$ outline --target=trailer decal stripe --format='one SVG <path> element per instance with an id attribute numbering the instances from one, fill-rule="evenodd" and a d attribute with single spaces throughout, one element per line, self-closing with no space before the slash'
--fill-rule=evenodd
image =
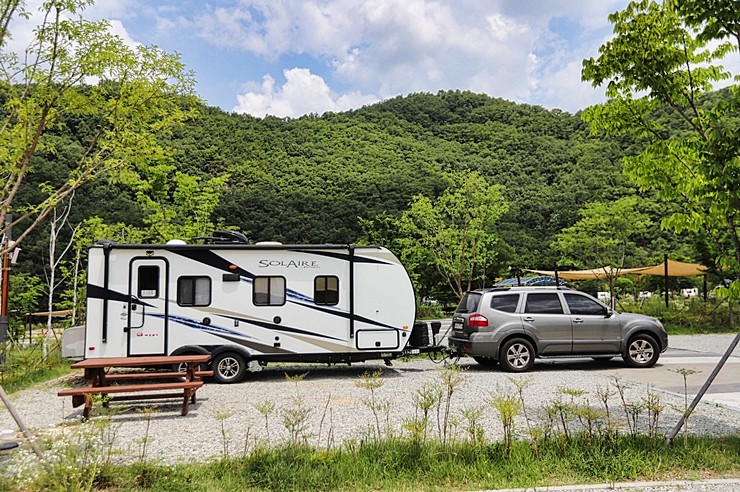
<path id="1" fill-rule="evenodd" d="M 130 296 L 107 288 L 108 294 L 108 301 L 117 301 L 141 305 L 146 307 L 155 308 L 152 304 L 147 303 L 133 296 Z M 102 287 L 92 284 L 87 284 L 87 298 L 104 299 L 106 289 Z"/>
<path id="2" fill-rule="evenodd" d="M 231 273 L 237 273 L 242 276 L 252 279 L 256 276 L 254 274 L 237 266 L 232 262 L 218 255 L 211 251 L 199 250 L 171 250 L 172 252 L 193 260 L 223 271 Z M 236 268 L 231 268 L 232 266 L 236 266 Z"/>
<path id="3" fill-rule="evenodd" d="M 295 352 L 280 348 L 262 344 L 254 342 L 248 342 L 237 338 L 233 338 L 228 336 L 220 335 L 220 337 L 233 342 L 237 344 L 242 345 L 249 348 L 261 353 L 276 354 L 294 354 Z"/>
<path id="4" fill-rule="evenodd" d="M 199 321 L 181 316 L 169 316 L 169 320 L 173 321 L 191 328 L 195 328 L 212 334 L 226 334 L 250 338 L 255 338 L 248 335 L 226 328 L 210 324 L 206 325 Z M 166 317 L 162 314 L 154 314 L 147 314 L 153 317 L 162 318 Z"/>
<path id="5" fill-rule="evenodd" d="M 296 304 L 328 314 L 336 316 L 347 319 L 350 319 L 350 313 L 342 311 L 334 310 L 315 305 L 304 304 L 291 301 Z M 354 320 L 360 322 L 380 327 L 391 329 L 397 329 L 396 327 L 355 314 L 354 316 Z"/>
<path id="6" fill-rule="evenodd" d="M 225 316 L 225 317 L 258 326 L 269 330 L 282 331 L 289 333 L 303 334 L 315 337 L 344 342 L 345 340 L 338 338 L 329 336 L 296 328 L 279 325 L 272 323 L 248 319 L 240 317 Z"/>
<path id="7" fill-rule="evenodd" d="M 288 354 L 293 352 L 283 349 L 243 339 L 253 337 L 222 327 L 211 325 L 207 325 L 192 319 L 176 316 L 170 316 L 170 320 L 188 327 L 209 333 L 210 334 L 263 353 L 282 354 Z M 165 318 L 163 314 L 149 314 L 154 317 Z"/>
<path id="8" fill-rule="evenodd" d="M 289 250 L 289 251 L 315 255 L 328 257 L 348 261 L 350 261 L 350 255 L 348 254 L 335 252 L 321 251 L 310 251 L 294 249 Z M 364 263 L 388 265 L 393 265 L 394 263 L 389 262 L 372 258 L 354 255 L 353 261 L 357 263 Z"/>

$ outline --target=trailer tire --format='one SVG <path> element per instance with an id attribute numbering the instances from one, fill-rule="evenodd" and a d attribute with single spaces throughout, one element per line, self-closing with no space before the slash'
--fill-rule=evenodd
<path id="1" fill-rule="evenodd" d="M 178 364 L 173 364 L 171 368 L 172 371 L 185 373 L 186 372 L 188 367 L 187 363 L 182 363 Z M 196 367 L 196 371 L 207 370 L 207 364 L 200 364 Z M 181 355 L 199 355 L 197 354 L 178 354 Z"/>
<path id="2" fill-rule="evenodd" d="M 246 362 L 242 355 L 232 352 L 222 352 L 215 357 L 212 364 L 212 368 L 214 372 L 213 376 L 216 382 L 224 384 L 229 384 L 241 381 L 246 371 Z"/>

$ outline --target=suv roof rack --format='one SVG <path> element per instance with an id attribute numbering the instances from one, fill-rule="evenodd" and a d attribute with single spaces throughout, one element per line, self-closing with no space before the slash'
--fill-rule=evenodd
<path id="1" fill-rule="evenodd" d="M 570 287 L 566 286 L 514 286 L 507 289 L 502 289 L 505 290 L 528 291 L 533 290 L 538 290 L 542 289 L 547 290 L 574 290 Z"/>

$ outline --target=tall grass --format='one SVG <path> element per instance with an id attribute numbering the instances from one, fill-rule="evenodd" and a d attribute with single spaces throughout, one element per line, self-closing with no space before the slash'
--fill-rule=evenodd
<path id="1" fill-rule="evenodd" d="M 337 449 L 328 450 L 302 446 L 259 447 L 246 457 L 225 459 L 207 464 L 164 466 L 140 463 L 120 467 L 102 466 L 78 488 L 70 488 L 69 481 L 60 483 L 57 475 L 41 476 L 28 490 L 83 490 L 100 489 L 122 491 L 161 491 L 266 490 L 273 491 L 296 490 L 467 490 L 473 489 L 552 486 L 562 484 L 686 478 L 695 478 L 710 475 L 740 473 L 740 437 L 717 438 L 693 437 L 672 446 L 645 436 L 612 436 L 593 439 L 580 435 L 573 438 L 570 446 L 563 446 L 555 439 L 543 439 L 536 455 L 527 441 L 513 441 L 509 450 L 500 442 L 477 444 L 463 442 L 442 444 L 440 440 L 431 440 L 425 444 L 407 439 L 391 438 L 383 440 L 348 443 Z"/>
<path id="2" fill-rule="evenodd" d="M 27 345 L 16 343 L 7 343 L 4 349 L 4 363 L 0 365 L 0 382 L 7 393 L 11 393 L 66 374 L 70 372 L 70 362 L 65 358 L 61 356 L 60 342 L 54 342 L 45 358 L 42 354 L 41 341 L 35 341 Z"/>
<path id="3" fill-rule="evenodd" d="M 145 420 L 145 436 L 133 465 L 114 465 L 117 425 L 103 407 L 99 416 L 75 428 L 64 429 L 70 433 L 63 439 L 54 438 L 47 443 L 47 467 L 27 468 L 34 457 L 26 452 L 26 462 L 0 464 L 0 490 L 107 490 L 112 491 L 167 490 L 453 490 L 510 487 L 535 487 L 573 483 L 713 476 L 728 474 L 740 477 L 740 435 L 722 438 L 688 436 L 669 447 L 658 433 L 658 424 L 665 405 L 649 385 L 645 397 L 630 401 L 629 384 L 615 378 L 610 388 L 595 388 L 596 403 L 592 407 L 589 391 L 563 386 L 551 401 L 538 401 L 539 410 L 529 409 L 524 390 L 531 380 L 522 376 L 510 377 L 511 387 L 499 386 L 486 398 L 487 406 L 460 407 L 454 399 L 459 399 L 458 389 L 467 382 L 465 374 L 452 365 L 437 372 L 437 377 L 415 392 L 413 417 L 402 419 L 404 432 L 391 426 L 381 372 L 363 374 L 356 385 L 367 390 L 365 402 L 371 412 L 368 429 L 357 425 L 359 436 L 335 446 L 329 397 L 325 403 L 318 434 L 313 434 L 308 417 L 315 410 L 304 401 L 300 386 L 306 374 L 285 377 L 295 385 L 295 393 L 286 408 L 278 408 L 270 401 L 252 405 L 262 416 L 268 437 L 272 420 L 281 422 L 288 436 L 284 441 L 249 442 L 249 427 L 246 431 L 241 456 L 230 451 L 231 436 L 223 424 L 238 408 L 214 414 L 221 424 L 222 458 L 213 463 L 167 466 L 146 462 L 147 445 L 150 441 L 149 421 Z M 486 411 L 499 420 L 499 434 L 486 433 L 482 423 Z M 320 433 L 327 415 L 329 420 L 325 447 Z M 309 437 L 316 437 L 315 446 L 309 446 Z"/>
<path id="4" fill-rule="evenodd" d="M 705 302 L 700 298 L 671 298 L 667 307 L 663 296 L 652 296 L 652 298 L 636 301 L 631 298 L 619 300 L 619 310 L 644 314 L 660 319 L 666 328 L 669 334 L 703 334 L 736 332 L 740 315 L 737 303 L 731 304 L 724 300 L 709 299 Z"/>

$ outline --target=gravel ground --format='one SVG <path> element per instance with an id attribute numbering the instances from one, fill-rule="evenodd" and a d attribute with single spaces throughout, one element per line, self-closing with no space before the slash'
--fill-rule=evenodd
<path id="1" fill-rule="evenodd" d="M 392 431 L 401 434 L 403 421 L 414 416 L 413 396 L 423 387 L 440 381 L 441 365 L 426 359 L 416 359 L 409 361 L 394 361 L 392 368 L 379 363 L 366 363 L 349 366 L 269 366 L 260 372 L 249 375 L 247 381 L 233 385 L 208 384 L 198 391 L 198 400 L 187 417 L 180 416 L 180 402 L 154 401 L 156 407 L 150 421 L 148 457 L 166 463 L 203 460 L 221 456 L 226 439 L 231 455 L 240 455 L 246 444 L 289 441 L 290 437 L 283 423 L 284 412 L 302 407 L 308 409 L 305 434 L 309 443 L 321 446 L 335 445 L 347 440 L 360 439 L 372 432 L 377 422 L 367 403 L 371 395 L 369 390 L 356 385 L 367 371 L 382 371 L 382 386 L 375 391 L 376 402 L 388 408 L 387 418 Z M 596 363 L 592 370 L 558 370 L 557 365 L 539 363 L 530 374 L 512 376 L 497 370 L 485 370 L 468 359 L 461 359 L 463 382 L 452 397 L 452 414 L 463 422 L 462 411 L 480 406 L 485 409 L 480 420 L 488 439 L 501 439 L 502 429 L 496 413 L 487 402 L 492 394 L 515 391 L 511 379 L 526 382 L 524 396 L 530 419 L 545 420 L 543 408 L 559 398 L 571 399 L 558 390 L 564 387 L 584 392 L 576 400 L 587 400 L 595 407 L 602 407 L 596 394 L 598 388 L 615 390 L 613 377 Z M 14 394 L 12 399 L 18 412 L 27 426 L 43 435 L 50 436 L 77 428 L 82 408 L 72 409 L 70 398 L 58 398 L 55 393 L 68 381 L 57 380 Z M 131 408 L 114 403 L 113 408 L 124 409 L 113 417 L 115 436 L 114 447 L 119 450 L 118 459 L 129 461 L 137 459 L 148 422 L 141 413 L 141 404 Z M 690 433 L 724 435 L 740 433 L 740 412 L 702 402 L 690 420 Z M 671 347 L 702 352 L 722 353 L 733 339 L 733 335 L 671 336 Z M 666 434 L 677 422 L 684 398 L 673 394 L 659 393 L 664 409 L 660 422 L 660 432 Z M 647 396 L 648 386 L 625 382 L 627 402 L 640 402 Z M 0 429 L 17 429 L 10 414 L 4 408 L 0 413 Z M 618 395 L 612 394 L 608 404 L 615 415 L 623 415 Z M 266 419 L 255 407 L 263 403 L 274 403 L 275 409 Z M 724 489 L 725 484 L 707 484 L 707 491 L 740 490 L 740 483 Z M 300 382 L 286 380 L 285 373 L 294 375 L 307 373 Z M 464 429 L 461 423 L 456 435 L 464 437 Z M 387 416 L 381 409 L 379 417 L 382 425 Z M 518 428 L 525 429 L 524 421 L 519 421 Z"/>
<path id="2" fill-rule="evenodd" d="M 700 352 L 706 352 L 718 354 L 724 354 L 733 339 L 736 336 L 732 334 L 711 334 L 707 335 L 673 335 L 669 337 L 669 347 L 679 349 Z M 740 356 L 740 343 L 733 352 L 733 356 Z"/>

